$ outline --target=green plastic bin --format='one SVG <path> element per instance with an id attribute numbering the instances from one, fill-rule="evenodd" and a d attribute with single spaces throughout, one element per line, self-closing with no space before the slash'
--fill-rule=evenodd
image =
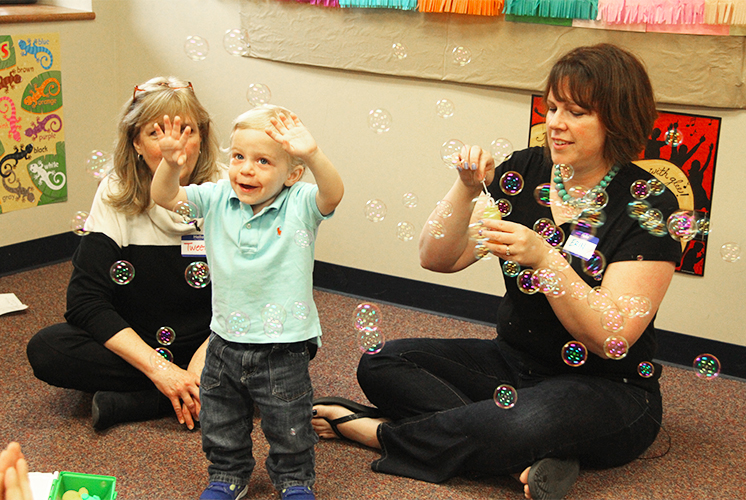
<path id="1" fill-rule="evenodd" d="M 49 497 L 49 500 L 61 500 L 64 493 L 69 490 L 78 490 L 83 487 L 87 489 L 90 495 L 95 495 L 99 496 L 101 500 L 114 500 L 118 497 L 115 490 L 116 480 L 114 476 L 95 475 L 63 471 L 58 473 L 58 478 L 53 482 Z"/>

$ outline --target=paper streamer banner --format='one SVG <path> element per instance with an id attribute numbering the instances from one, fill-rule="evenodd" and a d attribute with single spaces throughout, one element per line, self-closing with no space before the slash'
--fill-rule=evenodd
<path id="1" fill-rule="evenodd" d="M 67 187 L 59 35 L 55 34 L 0 35 L 0 213 L 38 206 L 67 200 Z"/>

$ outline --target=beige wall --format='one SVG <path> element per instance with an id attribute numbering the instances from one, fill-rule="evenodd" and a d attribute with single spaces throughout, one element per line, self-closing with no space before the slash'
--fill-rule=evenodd
<path id="1" fill-rule="evenodd" d="M 441 165 L 438 155 L 440 144 L 451 137 L 485 146 L 498 137 L 508 137 L 518 148 L 528 143 L 529 93 L 447 83 L 353 73 L 230 56 L 222 47 L 223 32 L 240 25 L 239 0 L 129 0 L 125 2 L 94 0 L 95 22 L 9 26 L 8 33 L 59 31 L 62 47 L 69 185 L 69 202 L 0 215 L 1 246 L 68 231 L 71 213 L 89 206 L 96 184 L 82 172 L 83 157 L 90 149 L 110 149 L 116 114 L 134 84 L 158 74 L 176 74 L 192 81 L 198 95 L 212 113 L 222 138 L 227 137 L 231 120 L 249 106 L 244 96 L 249 83 L 263 83 L 272 90 L 272 102 L 296 110 L 341 172 L 346 184 L 346 195 L 334 218 L 322 225 L 317 245 L 317 259 L 335 264 L 499 295 L 504 292 L 496 260 L 481 262 L 456 275 L 439 275 L 419 269 L 416 242 L 402 242 L 395 237 L 396 222 L 408 220 L 420 228 L 432 207 L 454 182 L 454 173 Z M 746 111 L 669 107 L 664 109 L 723 117 L 713 204 L 712 228 L 705 278 L 676 275 L 656 322 L 660 328 L 746 346 L 746 308 L 746 255 L 737 263 L 722 262 L 717 249 L 726 241 L 739 242 L 746 252 L 746 215 L 742 203 L 746 175 L 741 163 L 746 156 Z M 184 38 L 195 33 L 210 41 L 211 52 L 205 61 L 193 61 L 184 56 Z M 374 108 L 386 108 L 394 118 L 390 132 L 378 135 L 367 128 L 367 113 Z M 375 197 L 385 201 L 390 212 L 383 222 L 371 223 L 363 215 L 364 202 Z M 445 120 L 435 115 L 435 101 L 447 97 L 456 105 L 456 115 Z M 406 191 L 416 194 L 420 202 L 415 209 L 405 208 L 400 200 Z"/>

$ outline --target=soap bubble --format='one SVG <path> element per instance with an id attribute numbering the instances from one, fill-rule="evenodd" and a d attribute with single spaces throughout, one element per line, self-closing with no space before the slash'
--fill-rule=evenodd
<path id="1" fill-rule="evenodd" d="M 367 201 L 364 210 L 365 215 L 367 219 L 373 222 L 379 222 L 385 219 L 387 211 L 386 205 L 381 200 L 377 199 L 374 199 Z"/>
<path id="2" fill-rule="evenodd" d="M 507 139 L 503 138 L 499 138 L 494 140 L 491 145 L 490 151 L 494 159 L 496 166 L 505 161 L 509 159 L 512 155 L 514 151 L 513 144 Z"/>
<path id="3" fill-rule="evenodd" d="M 247 100 L 251 105 L 255 106 L 260 106 L 269 102 L 271 97 L 271 92 L 269 88 L 265 85 L 261 83 L 251 83 L 248 87 L 246 96 Z"/>
<path id="4" fill-rule="evenodd" d="M 729 242 L 722 245 L 720 249 L 720 253 L 723 260 L 727 262 L 737 262 L 740 258 L 740 247 L 737 243 Z"/>
<path id="5" fill-rule="evenodd" d="M 402 221 L 397 224 L 396 234 L 398 239 L 402 241 L 410 241 L 414 239 L 415 235 L 415 229 L 414 225 L 406 221 Z"/>
<path id="6" fill-rule="evenodd" d="M 646 317 L 650 312 L 652 307 L 652 303 L 650 299 L 646 297 L 638 295 L 624 294 L 617 299 L 616 304 L 619 310 L 622 315 L 629 318 L 636 317 Z"/>
<path id="7" fill-rule="evenodd" d="M 165 326 L 161 326 L 156 332 L 156 338 L 159 344 L 165 346 L 172 344 L 175 339 L 175 331 L 171 327 Z"/>
<path id="8" fill-rule="evenodd" d="M 369 112 L 368 119 L 368 125 L 370 129 L 379 134 L 387 132 L 391 129 L 392 118 L 389 112 L 383 109 L 374 109 Z"/>
<path id="9" fill-rule="evenodd" d="M 518 172 L 510 171 L 504 173 L 501 177 L 499 183 L 500 188 L 505 194 L 510 195 L 517 195 L 522 191 L 523 187 L 523 178 Z"/>
<path id="10" fill-rule="evenodd" d="M 636 180 L 631 184 L 630 188 L 630 192 L 633 197 L 638 200 L 642 200 L 647 198 L 650 194 L 650 190 L 649 186 L 647 182 L 643 180 Z"/>
<path id="11" fill-rule="evenodd" d="M 541 218 L 536 220 L 533 226 L 533 230 L 538 234 L 542 236 L 551 234 L 552 230 L 556 227 L 554 223 L 551 219 L 545 218 Z"/>
<path id="12" fill-rule="evenodd" d="M 546 207 L 549 207 L 551 204 L 551 197 L 550 199 L 551 188 L 549 183 L 545 183 L 537 186 L 534 190 L 534 197 L 539 205 Z"/>
<path id="13" fill-rule="evenodd" d="M 305 302 L 301 301 L 294 301 L 292 308 L 292 316 L 300 320 L 307 320 L 310 314 L 310 309 L 309 305 Z"/>
<path id="14" fill-rule="evenodd" d="M 666 144 L 672 147 L 676 147 L 680 146 L 683 142 L 683 135 L 677 128 L 673 128 L 666 131 L 664 138 Z"/>
<path id="15" fill-rule="evenodd" d="M 89 216 L 89 213 L 84 211 L 77 211 L 74 215 L 71 221 L 71 228 L 74 234 L 81 236 L 86 236 L 90 231 L 85 230 L 85 224 Z"/>
<path id="16" fill-rule="evenodd" d="M 436 239 L 442 239 L 445 235 L 445 229 L 443 225 L 440 221 L 436 220 L 427 220 L 429 234 Z"/>
<path id="17" fill-rule="evenodd" d="M 570 181 L 574 176 L 574 167 L 569 164 L 556 164 L 554 167 L 556 173 L 558 173 L 560 178 L 562 182 Z"/>
<path id="18" fill-rule="evenodd" d="M 606 266 L 606 260 L 602 253 L 597 250 L 595 250 L 591 256 L 587 261 L 583 261 L 582 264 L 583 271 L 588 275 L 592 277 L 597 280 L 600 280 L 602 276 Z"/>
<path id="19" fill-rule="evenodd" d="M 516 280 L 518 288 L 521 292 L 531 295 L 537 293 L 539 290 L 539 278 L 534 275 L 534 269 L 524 269 L 517 275 Z"/>
<path id="20" fill-rule="evenodd" d="M 562 360 L 568 365 L 574 367 L 582 366 L 586 362 L 588 353 L 587 349 L 583 343 L 578 341 L 569 341 L 562 347 Z"/>
<path id="21" fill-rule="evenodd" d="M 266 303 L 261 312 L 261 318 L 264 323 L 272 321 L 276 321 L 282 324 L 286 321 L 287 317 L 287 313 L 283 306 L 279 304 L 273 303 Z"/>
<path id="22" fill-rule="evenodd" d="M 625 318 L 618 308 L 612 307 L 601 312 L 601 325 L 606 330 L 613 333 L 617 333 L 623 330 L 625 325 Z"/>
<path id="23" fill-rule="evenodd" d="M 441 99 L 436 102 L 436 113 L 439 117 L 444 118 L 448 118 L 454 115 L 455 110 L 455 106 L 450 100 L 446 99 Z"/>
<path id="24" fill-rule="evenodd" d="M 474 250 L 474 255 L 477 260 L 488 260 L 491 258 L 491 254 L 489 248 L 481 241 L 475 245 Z"/>
<path id="25" fill-rule="evenodd" d="M 604 352 L 608 358 L 616 360 L 623 359 L 627 354 L 629 347 L 627 340 L 624 337 L 616 335 L 612 335 L 605 340 L 603 346 Z"/>
<path id="26" fill-rule="evenodd" d="M 585 206 L 584 208 L 592 210 L 601 210 L 605 208 L 608 204 L 609 198 L 608 194 L 605 189 L 601 188 L 600 186 L 596 186 L 586 193 L 583 199 Z"/>
<path id="27" fill-rule="evenodd" d="M 627 208 L 627 212 L 630 217 L 634 219 L 641 219 L 644 215 L 652 206 L 646 201 L 639 200 L 635 200 L 628 203 Z"/>
<path id="28" fill-rule="evenodd" d="M 135 268 L 130 262 L 123 260 L 119 260 L 112 265 L 110 269 L 110 276 L 113 282 L 119 285 L 125 285 L 130 283 L 133 279 L 135 275 Z"/>
<path id="29" fill-rule="evenodd" d="M 587 224 L 594 228 L 597 228 L 603 225 L 606 221 L 606 213 L 602 210 L 589 210 L 584 212 L 582 217 Z"/>
<path id="30" fill-rule="evenodd" d="M 306 229 L 299 229 L 295 232 L 294 239 L 294 243 L 302 248 L 306 248 L 310 246 L 313 242 L 314 237 L 312 232 Z"/>
<path id="31" fill-rule="evenodd" d="M 496 388 L 493 395 L 493 400 L 498 407 L 504 409 L 509 409 L 515 406 L 517 399 L 517 392 L 515 388 L 504 383 Z"/>
<path id="32" fill-rule="evenodd" d="M 461 46 L 457 46 L 452 50 L 453 62 L 458 65 L 464 66 L 471 62 L 472 55 L 470 50 L 468 48 Z"/>
<path id="33" fill-rule="evenodd" d="M 452 139 L 442 143 L 440 150 L 440 155 L 443 162 L 451 168 L 455 168 L 463 162 L 461 155 L 464 145 L 460 140 Z"/>
<path id="34" fill-rule="evenodd" d="M 399 60 L 403 60 L 408 56 L 406 46 L 398 42 L 392 43 L 392 51 L 393 57 Z"/>
<path id="35" fill-rule="evenodd" d="M 358 337 L 359 343 L 359 347 L 362 353 L 371 355 L 376 354 L 383 348 L 385 341 L 382 333 L 378 330 L 365 330 L 359 332 Z"/>
<path id="36" fill-rule="evenodd" d="M 509 277 L 515 277 L 519 274 L 521 270 L 521 266 L 516 261 L 508 260 L 503 262 L 502 269 L 504 274 Z"/>
<path id="37" fill-rule="evenodd" d="M 188 201 L 178 201 L 174 207 L 172 211 L 183 218 L 182 222 L 185 224 L 189 224 L 191 225 L 196 224 L 197 220 L 201 216 L 199 209 L 195 203 L 187 200 Z"/>
<path id="38" fill-rule="evenodd" d="M 693 367 L 696 375 L 701 378 L 708 380 L 714 379 L 719 376 L 721 367 L 718 358 L 710 354 L 702 354 L 697 356 L 693 362 Z"/>
<path id="39" fill-rule="evenodd" d="M 112 162 L 112 156 L 99 150 L 93 150 L 88 156 L 85 163 L 87 172 L 92 175 L 95 179 L 100 180 L 105 176 Z"/>
<path id="40" fill-rule="evenodd" d="M 150 363 L 153 368 L 160 370 L 168 370 L 171 366 L 171 360 L 166 358 L 157 348 L 150 354 Z"/>
<path id="41" fill-rule="evenodd" d="M 211 279 L 209 266 L 204 261 L 195 261 L 188 265 L 185 271 L 185 277 L 186 281 L 191 287 L 199 289 L 204 288 L 210 283 Z"/>
<path id="42" fill-rule="evenodd" d="M 172 353 L 168 348 L 164 347 L 158 347 L 154 349 L 156 353 L 162 357 L 167 361 L 172 363 L 174 358 Z"/>
<path id="43" fill-rule="evenodd" d="M 453 205 L 449 201 L 445 200 L 440 200 L 436 205 L 436 215 L 442 218 L 446 218 L 450 217 L 453 213 Z"/>
<path id="44" fill-rule="evenodd" d="M 662 194 L 665 190 L 665 184 L 657 178 L 652 178 L 647 181 L 649 193 L 653 196 L 658 196 Z"/>
<path id="45" fill-rule="evenodd" d="M 587 295 L 587 302 L 591 309 L 601 312 L 614 307 L 614 302 L 610 291 L 606 288 L 598 285 L 590 290 Z"/>
<path id="46" fill-rule="evenodd" d="M 275 339 L 280 337 L 284 330 L 284 323 L 276 319 L 270 319 L 264 322 L 264 333 L 269 337 Z"/>
<path id="47" fill-rule="evenodd" d="M 502 217 L 507 217 L 512 211 L 512 204 L 509 200 L 505 199 L 499 199 L 495 202 L 495 206 L 499 212 Z"/>
<path id="48" fill-rule="evenodd" d="M 238 311 L 230 313 L 226 321 L 226 332 L 229 336 L 236 337 L 244 337 L 249 331 L 251 326 L 251 322 L 249 317 L 243 313 Z"/>
<path id="49" fill-rule="evenodd" d="M 588 293 L 587 285 L 582 281 L 574 281 L 569 285 L 571 297 L 577 300 L 582 300 L 587 299 Z"/>
<path id="50" fill-rule="evenodd" d="M 184 51 L 189 58 L 195 61 L 200 61 L 205 59 L 209 52 L 209 45 L 206 39 L 196 35 L 188 36 L 184 44 Z"/>
<path id="51" fill-rule="evenodd" d="M 405 193 L 402 198 L 402 202 L 405 207 L 408 208 L 414 208 L 416 207 L 418 203 L 418 199 L 416 195 L 412 193 Z"/>
<path id="52" fill-rule="evenodd" d="M 356 308 L 353 314 L 353 324 L 356 329 L 362 331 L 372 331 L 377 330 L 380 325 L 381 319 L 381 314 L 380 309 L 376 305 L 369 303 L 361 303 Z"/>
<path id="53" fill-rule="evenodd" d="M 550 233 L 550 234 L 544 236 L 544 238 L 551 246 L 556 248 L 562 246 L 565 240 L 565 236 L 563 228 L 558 227 L 554 227 Z"/>
<path id="54" fill-rule="evenodd" d="M 223 45 L 225 49 L 229 54 L 237 56 L 247 56 L 249 53 L 249 48 L 250 46 L 248 33 L 242 29 L 230 29 L 225 32 L 223 39 Z"/>
<path id="55" fill-rule="evenodd" d="M 644 378 L 649 378 L 653 376 L 655 371 L 654 366 L 652 363 L 645 361 L 638 363 L 637 371 L 640 376 Z"/>
<path id="56" fill-rule="evenodd" d="M 698 229 L 697 221 L 694 212 L 686 210 L 679 210 L 674 212 L 668 217 L 666 226 L 668 231 L 672 238 L 678 241 L 687 241 L 692 239 L 697 235 Z"/>

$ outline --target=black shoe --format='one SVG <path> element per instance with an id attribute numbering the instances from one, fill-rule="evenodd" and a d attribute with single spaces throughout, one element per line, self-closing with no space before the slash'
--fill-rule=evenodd
<path id="1" fill-rule="evenodd" d="M 165 415 L 169 410 L 173 411 L 169 400 L 156 389 L 142 391 L 130 392 L 98 391 L 94 394 L 92 402 L 92 423 L 95 430 L 102 431 L 116 424 L 127 422 L 149 420 Z"/>

